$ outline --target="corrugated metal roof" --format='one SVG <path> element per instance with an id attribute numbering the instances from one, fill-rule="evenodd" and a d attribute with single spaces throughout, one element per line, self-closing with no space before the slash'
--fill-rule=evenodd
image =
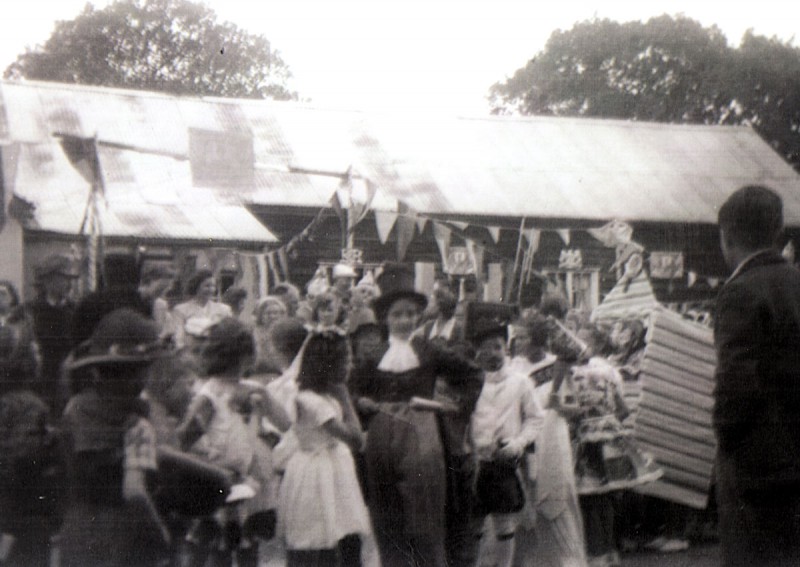
<path id="1" fill-rule="evenodd" d="M 6 112 L 4 125 L 11 141 L 20 143 L 20 153 L 14 189 L 15 194 L 35 205 L 33 228 L 65 234 L 78 234 L 85 214 L 90 185 L 72 165 L 61 147 L 57 134 L 99 138 L 103 143 L 97 147 L 105 183 L 106 206 L 100 207 L 104 235 L 140 238 L 265 243 L 276 242 L 277 238 L 248 211 L 245 201 L 231 193 L 193 187 L 188 151 L 188 135 L 178 99 L 158 95 L 35 84 L 3 83 L 2 97 Z M 218 109 L 221 117 L 241 112 L 194 101 L 212 112 Z"/>
<path id="2" fill-rule="evenodd" d="M 217 206 L 217 200 L 231 207 L 241 203 L 324 206 L 340 181 L 334 177 L 288 172 L 293 170 L 344 172 L 350 165 L 379 185 L 375 208 L 392 209 L 400 198 L 419 211 L 428 213 L 601 220 L 616 218 L 624 220 L 715 223 L 717 208 L 739 186 L 754 183 L 769 185 L 783 197 L 787 225 L 800 226 L 800 176 L 751 129 L 743 127 L 676 125 L 607 120 L 536 117 L 500 117 L 470 118 L 375 114 L 315 108 L 300 104 L 250 100 L 192 99 L 150 93 L 39 83 L 4 83 L 1 88 L 7 123 L 0 127 L 11 139 L 43 145 L 56 130 L 90 137 L 96 133 L 101 141 L 136 150 L 103 156 L 103 164 L 115 184 L 151 203 L 169 202 L 186 208 L 205 194 L 205 206 Z M 192 186 L 189 164 L 189 129 L 252 135 L 256 167 L 254 186 L 202 189 Z"/>

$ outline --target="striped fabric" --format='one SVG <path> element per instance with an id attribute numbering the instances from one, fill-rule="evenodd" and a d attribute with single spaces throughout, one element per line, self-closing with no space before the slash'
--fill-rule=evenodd
<path id="1" fill-rule="evenodd" d="M 641 398 L 634 426 L 634 434 L 642 448 L 652 454 L 665 473 L 661 480 L 641 488 L 641 492 L 699 509 L 706 507 L 716 446 L 711 419 L 716 358 L 711 329 L 683 318 L 678 314 L 662 308 L 653 313 L 651 330 L 640 372 Z"/>
<path id="2" fill-rule="evenodd" d="M 660 306 L 656 298 L 651 284 L 645 272 L 640 272 L 631 282 L 620 280 L 599 305 L 593 310 L 591 320 L 597 322 L 636 318 L 643 319 Z"/>

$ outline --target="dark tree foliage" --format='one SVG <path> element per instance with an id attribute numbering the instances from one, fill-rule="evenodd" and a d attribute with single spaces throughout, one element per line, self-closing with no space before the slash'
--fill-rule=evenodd
<path id="1" fill-rule="evenodd" d="M 739 48 L 732 48 L 716 25 L 708 28 L 689 18 L 663 16 L 644 22 L 619 23 L 608 20 L 596 20 L 578 23 L 570 31 L 557 31 L 551 35 L 544 49 L 511 77 L 492 86 L 489 95 L 492 112 L 613 118 L 678 123 L 725 124 L 749 124 L 796 167 L 800 167 L 800 50 L 776 39 L 769 39 L 747 32 Z"/>
<path id="2" fill-rule="evenodd" d="M 291 73 L 278 52 L 273 50 L 265 36 L 250 34 L 229 22 L 219 23 L 215 13 L 205 5 L 183 0 L 120 0 L 99 11 L 89 3 L 74 20 L 58 22 L 53 33 L 44 45 L 20 55 L 5 71 L 5 78 L 19 78 L 160 91 L 183 95 L 206 95 L 231 97 L 289 99 L 298 97 L 287 85 Z"/>

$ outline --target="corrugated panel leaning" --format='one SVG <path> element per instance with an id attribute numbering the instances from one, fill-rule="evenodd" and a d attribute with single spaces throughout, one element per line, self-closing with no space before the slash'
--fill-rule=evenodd
<path id="1" fill-rule="evenodd" d="M 706 508 L 716 447 L 712 426 L 713 391 L 716 362 L 712 330 L 683 318 L 678 314 L 662 308 L 654 311 L 640 375 L 642 395 L 634 427 L 635 437 L 642 447 L 653 455 L 664 471 L 663 479 L 637 489 L 641 492 L 699 509 Z"/>

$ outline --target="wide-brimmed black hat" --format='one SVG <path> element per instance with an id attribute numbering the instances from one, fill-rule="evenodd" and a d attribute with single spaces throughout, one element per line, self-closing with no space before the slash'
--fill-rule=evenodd
<path id="1" fill-rule="evenodd" d="M 425 295 L 415 290 L 414 285 L 415 275 L 412 269 L 404 264 L 391 262 L 384 264 L 383 270 L 375 281 L 380 289 L 381 295 L 372 302 L 373 309 L 378 320 L 383 321 L 391 305 L 399 299 L 410 299 L 419 305 L 421 312 L 427 305 L 428 301 Z"/>
<path id="2" fill-rule="evenodd" d="M 84 367 L 114 364 L 148 364 L 166 354 L 168 350 L 164 342 L 159 339 L 158 328 L 155 323 L 132 309 L 124 308 L 113 311 L 102 318 L 88 340 L 76 348 L 67 363 L 67 369 L 71 371 Z"/>
<path id="3" fill-rule="evenodd" d="M 509 326 L 516 318 L 518 314 L 518 309 L 516 305 L 490 302 L 471 302 L 466 305 L 464 330 L 465 338 L 476 346 L 483 340 L 489 337 L 498 336 L 507 339 Z"/>

